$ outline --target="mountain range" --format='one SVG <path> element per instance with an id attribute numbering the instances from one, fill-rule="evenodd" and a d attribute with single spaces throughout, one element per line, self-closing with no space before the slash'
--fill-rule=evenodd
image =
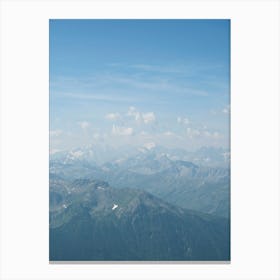
<path id="1" fill-rule="evenodd" d="M 90 260 L 103 261 L 179 261 L 194 260 L 198 261 L 221 260 L 230 260 L 230 242 L 229 219 L 185 209 L 171 204 L 141 189 L 129 188 L 114 188 L 102 180 L 85 179 L 65 180 L 58 176 L 51 176 L 50 184 L 50 261 L 71 261 L 75 260 L 86 261 Z"/>
<path id="2" fill-rule="evenodd" d="M 57 177 L 67 180 L 73 180 L 77 178 L 99 179 L 107 182 L 115 188 L 131 188 L 144 190 L 165 201 L 180 207 L 228 218 L 230 214 L 230 169 L 228 161 L 222 161 L 222 156 L 226 153 L 224 150 L 211 148 L 202 148 L 196 152 L 190 152 L 167 149 L 152 146 L 148 148 L 142 147 L 124 152 L 115 159 L 102 163 L 96 163 L 92 148 L 78 149 L 58 154 L 50 158 L 50 178 Z M 221 160 L 219 164 L 210 165 L 186 160 L 188 154 L 195 154 L 200 155 L 200 158 L 218 158 Z"/>

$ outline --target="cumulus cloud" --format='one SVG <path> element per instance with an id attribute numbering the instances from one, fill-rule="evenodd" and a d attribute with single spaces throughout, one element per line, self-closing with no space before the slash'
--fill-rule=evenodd
<path id="1" fill-rule="evenodd" d="M 188 118 L 178 117 L 177 118 L 177 123 L 188 125 L 190 124 L 190 120 Z"/>
<path id="2" fill-rule="evenodd" d="M 142 119 L 141 113 L 137 111 L 135 107 L 131 106 L 130 105 L 128 112 L 127 111 L 127 116 L 133 117 L 136 121 L 141 121 Z"/>
<path id="3" fill-rule="evenodd" d="M 124 127 L 113 125 L 112 130 L 112 134 L 115 135 L 132 135 L 133 133 L 133 128 L 129 127 Z"/>
<path id="4" fill-rule="evenodd" d="M 130 106 L 127 113 L 128 116 L 135 116 L 135 114 L 137 111 L 135 107 L 134 106 Z"/>
<path id="5" fill-rule="evenodd" d="M 78 122 L 78 125 L 83 129 L 87 129 L 90 125 L 90 123 L 86 121 L 81 121 L 83 122 Z"/>
<path id="6" fill-rule="evenodd" d="M 136 109 L 134 106 L 130 106 L 129 108 L 129 112 L 133 112 L 137 110 Z"/>
<path id="7" fill-rule="evenodd" d="M 110 113 L 106 115 L 105 118 L 109 120 L 117 120 L 121 118 L 119 117 L 121 117 L 119 113 Z"/>
<path id="8" fill-rule="evenodd" d="M 145 124 L 147 124 L 155 121 L 156 117 L 155 119 L 155 114 L 153 112 L 150 112 L 142 114 L 142 117 Z"/>
<path id="9" fill-rule="evenodd" d="M 154 112 L 150 112 L 142 113 L 136 110 L 138 109 L 134 108 L 136 107 L 130 106 L 128 112 L 127 111 L 127 116 L 133 117 L 137 122 L 147 124 L 154 122 L 156 120 L 156 116 L 155 116 Z"/>

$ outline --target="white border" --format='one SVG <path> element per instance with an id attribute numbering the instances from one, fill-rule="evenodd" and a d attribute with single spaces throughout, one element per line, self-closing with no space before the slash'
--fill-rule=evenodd
<path id="1" fill-rule="evenodd" d="M 1 164 L 1 239 L 0 279 L 7 279 L 142 279 L 279 279 L 279 235 L 279 91 L 279 1 L 149 1 L 45 1 L 7 0 L 1 2 Z M 232 185 L 231 189 L 232 211 L 232 257 L 231 264 L 218 264 L 132 265 L 51 265 L 48 261 L 48 18 L 231 18 L 232 71 L 231 86 Z"/>

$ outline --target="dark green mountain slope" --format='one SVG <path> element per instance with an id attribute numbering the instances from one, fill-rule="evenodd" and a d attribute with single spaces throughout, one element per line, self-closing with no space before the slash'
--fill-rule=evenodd
<path id="1" fill-rule="evenodd" d="M 70 183 L 59 180 L 51 181 L 50 194 L 50 260 L 77 260 L 120 261 L 183 260 L 230 260 L 229 220 L 183 209 L 173 206 L 145 192 L 134 189 L 120 189 L 112 188 L 102 181 L 86 180 L 81 179 Z"/>

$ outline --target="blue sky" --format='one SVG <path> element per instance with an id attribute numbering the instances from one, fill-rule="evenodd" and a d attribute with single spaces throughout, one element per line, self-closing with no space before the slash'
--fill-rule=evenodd
<path id="1" fill-rule="evenodd" d="M 91 144 L 106 143 L 110 145 L 144 145 L 152 142 L 161 145 L 191 149 L 195 149 L 201 146 L 221 146 L 227 148 L 229 144 L 230 56 L 230 20 L 50 20 L 50 120 L 51 152 Z"/>

